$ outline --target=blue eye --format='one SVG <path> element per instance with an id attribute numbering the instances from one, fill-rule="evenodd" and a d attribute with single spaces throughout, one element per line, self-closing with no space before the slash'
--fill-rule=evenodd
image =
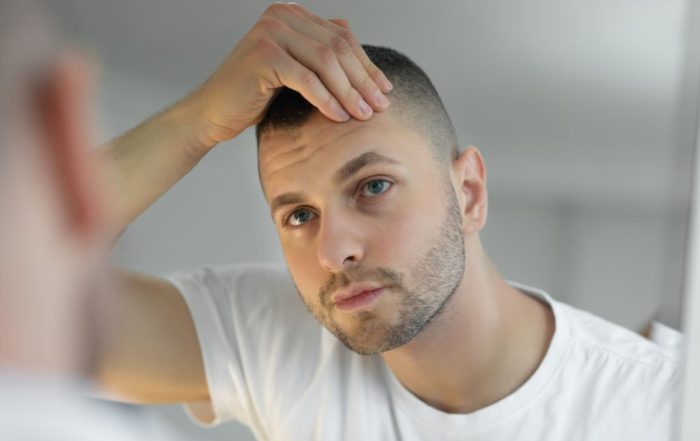
<path id="1" fill-rule="evenodd" d="M 299 226 L 305 223 L 313 218 L 314 214 L 313 212 L 307 209 L 302 208 L 297 210 L 293 211 L 288 218 L 288 223 L 293 226 Z"/>
<path id="2" fill-rule="evenodd" d="M 391 186 L 391 182 L 381 179 L 377 179 L 366 182 L 363 186 L 362 191 L 362 196 L 371 197 L 382 193 L 386 191 Z"/>

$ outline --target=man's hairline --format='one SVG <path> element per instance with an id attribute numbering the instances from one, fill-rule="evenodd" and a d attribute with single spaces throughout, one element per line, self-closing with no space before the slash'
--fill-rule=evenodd
<path id="1" fill-rule="evenodd" d="M 438 146 L 428 137 L 419 131 L 413 129 L 407 125 L 401 123 L 400 118 L 396 118 L 398 123 L 403 127 L 418 136 L 424 141 L 432 159 L 435 167 L 443 169 L 443 175 L 445 170 L 459 155 L 459 147 L 456 143 L 449 147 L 449 158 L 438 158 L 435 152 L 445 147 Z M 322 115 L 318 109 L 315 109 L 303 123 L 288 128 L 280 127 L 269 127 L 264 130 L 256 140 L 256 167 L 258 175 L 258 179 L 263 193 L 264 198 L 268 204 L 268 207 L 272 208 L 270 204 L 268 196 L 262 177 L 260 165 L 260 149 L 264 135 L 273 131 L 279 131 L 288 133 L 300 129 L 310 122 L 315 113 Z"/>

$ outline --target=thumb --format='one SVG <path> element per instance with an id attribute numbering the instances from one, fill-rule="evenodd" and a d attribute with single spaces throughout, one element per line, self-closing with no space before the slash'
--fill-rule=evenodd
<path id="1" fill-rule="evenodd" d="M 337 18 L 333 18 L 328 20 L 329 21 L 333 23 L 346 29 L 350 29 L 350 27 L 348 21 L 344 19 Z"/>

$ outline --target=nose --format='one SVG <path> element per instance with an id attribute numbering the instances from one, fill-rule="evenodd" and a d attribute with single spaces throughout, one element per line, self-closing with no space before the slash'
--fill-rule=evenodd
<path id="1" fill-rule="evenodd" d="M 321 217 L 320 228 L 317 238 L 317 258 L 321 266 L 327 271 L 334 273 L 340 272 L 347 266 L 360 262 L 364 256 L 364 250 L 359 223 L 353 221 L 352 216 L 342 213 L 327 213 Z"/>

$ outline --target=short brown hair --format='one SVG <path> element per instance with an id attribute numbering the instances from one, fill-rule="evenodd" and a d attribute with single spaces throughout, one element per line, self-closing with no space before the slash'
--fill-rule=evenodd
<path id="1" fill-rule="evenodd" d="M 437 160 L 442 163 L 454 157 L 457 151 L 457 136 L 452 122 L 436 89 L 425 72 L 407 56 L 393 49 L 378 46 L 362 45 L 371 61 L 388 77 L 394 87 L 390 94 L 392 109 L 407 126 L 425 137 L 434 148 L 433 153 Z M 316 108 L 297 92 L 288 88 L 283 88 L 270 105 L 263 118 L 256 126 L 256 139 L 259 146 L 261 136 L 268 130 L 289 130 L 300 127 L 306 123 Z"/>

